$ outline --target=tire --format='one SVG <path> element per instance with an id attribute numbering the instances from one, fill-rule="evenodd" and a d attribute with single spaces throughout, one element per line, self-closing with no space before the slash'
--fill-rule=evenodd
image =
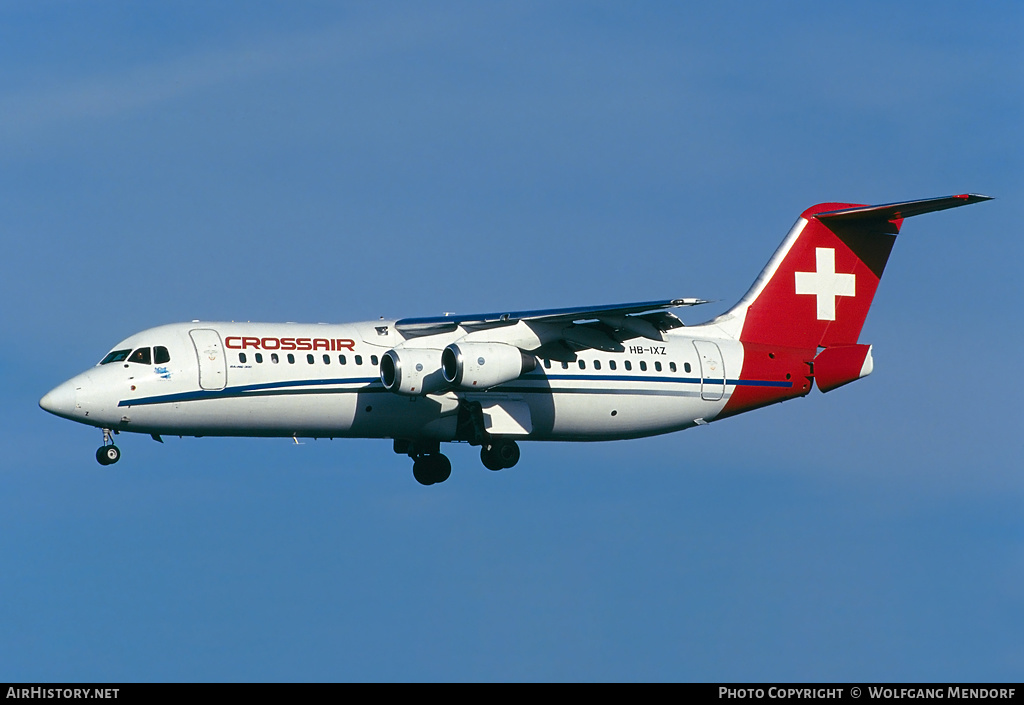
<path id="1" fill-rule="evenodd" d="M 497 446 L 484 446 L 481 450 L 480 455 L 482 464 L 488 469 L 492 471 L 497 471 L 505 468 L 505 466 L 496 451 Z"/>
<path id="2" fill-rule="evenodd" d="M 450 477 L 452 468 L 450 460 L 443 454 L 438 453 L 434 455 L 430 456 L 432 470 L 435 483 L 441 483 L 445 481 Z"/>
<path id="3" fill-rule="evenodd" d="M 114 445 L 100 447 L 96 453 L 96 460 L 102 465 L 106 466 L 116 463 L 120 458 L 120 450 Z"/>
<path id="4" fill-rule="evenodd" d="M 506 469 L 514 467 L 518 462 L 520 458 L 521 452 L 518 445 L 515 441 L 507 441 L 498 446 L 497 452 L 497 456 L 502 463 L 502 468 Z"/>
<path id="5" fill-rule="evenodd" d="M 423 456 L 414 460 L 413 469 L 413 477 L 422 485 L 428 486 L 435 483 L 434 475 L 431 471 L 431 465 L 427 456 Z"/>

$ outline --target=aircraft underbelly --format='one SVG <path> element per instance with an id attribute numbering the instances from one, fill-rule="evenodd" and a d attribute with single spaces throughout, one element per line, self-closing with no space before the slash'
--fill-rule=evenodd
<path id="1" fill-rule="evenodd" d="M 340 436 L 349 435 L 355 415 L 357 394 L 308 394 L 291 396 L 284 395 L 272 396 L 251 395 L 229 398 L 195 399 L 124 407 L 120 429 L 138 432 L 189 435 L 257 436 L 330 435 Z"/>
<path id="2" fill-rule="evenodd" d="M 699 388 L 695 394 L 670 396 L 622 392 L 580 394 L 555 392 L 552 396 L 550 423 L 537 423 L 539 416 L 543 421 L 542 411 L 546 404 L 541 405 L 541 413 L 535 414 L 535 432 L 530 437 L 539 440 L 608 440 L 643 437 L 685 429 L 714 418 L 724 405 L 724 401 L 709 402 L 701 399 Z"/>

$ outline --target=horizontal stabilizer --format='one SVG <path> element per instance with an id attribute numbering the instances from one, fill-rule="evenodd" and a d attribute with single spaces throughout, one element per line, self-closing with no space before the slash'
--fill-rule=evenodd
<path id="1" fill-rule="evenodd" d="M 847 223 L 855 221 L 874 220 L 890 221 L 903 219 L 914 216 L 972 204 L 993 199 L 979 194 L 965 194 L 943 197 L 871 206 L 861 206 L 819 213 L 813 215 L 819 220 L 831 223 Z"/>

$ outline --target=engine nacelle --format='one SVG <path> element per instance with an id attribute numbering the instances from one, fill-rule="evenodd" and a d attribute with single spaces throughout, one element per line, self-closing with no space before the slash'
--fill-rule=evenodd
<path id="1" fill-rule="evenodd" d="M 385 389 L 394 393 L 412 396 L 419 396 L 440 391 L 449 386 L 441 373 L 441 350 L 407 348 L 389 350 L 382 356 L 380 364 L 380 377 Z"/>
<path id="2" fill-rule="evenodd" d="M 537 362 L 535 357 L 525 354 L 517 347 L 501 343 L 481 343 L 464 342 L 450 344 L 443 351 L 441 357 L 441 367 L 444 380 L 455 388 L 463 390 L 482 390 L 513 380 L 536 367 Z"/>
<path id="3" fill-rule="evenodd" d="M 814 375 L 817 386 L 824 393 L 866 376 L 873 371 L 873 361 L 870 345 L 856 344 L 858 345 L 836 346 L 827 348 L 817 355 L 814 360 Z"/>

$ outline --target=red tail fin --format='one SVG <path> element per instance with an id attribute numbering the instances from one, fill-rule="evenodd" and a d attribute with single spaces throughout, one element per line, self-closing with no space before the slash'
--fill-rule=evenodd
<path id="1" fill-rule="evenodd" d="M 726 316 L 743 319 L 739 337 L 741 341 L 807 349 L 856 344 L 902 221 L 907 217 L 988 200 L 985 196 L 968 194 L 932 199 L 876 206 L 830 203 L 816 205 L 805 211 L 747 294 Z"/>
<path id="2" fill-rule="evenodd" d="M 987 200 L 986 196 L 964 195 L 878 206 L 860 206 L 830 203 L 815 205 L 804 212 L 749 291 L 734 308 L 713 322 L 737 337 L 743 344 L 744 356 L 738 384 L 717 419 L 807 394 L 810 390 L 811 362 L 821 390 L 825 392 L 869 374 L 872 366 L 870 346 L 856 344 L 903 218 Z M 818 355 L 817 347 L 827 348 Z"/>

